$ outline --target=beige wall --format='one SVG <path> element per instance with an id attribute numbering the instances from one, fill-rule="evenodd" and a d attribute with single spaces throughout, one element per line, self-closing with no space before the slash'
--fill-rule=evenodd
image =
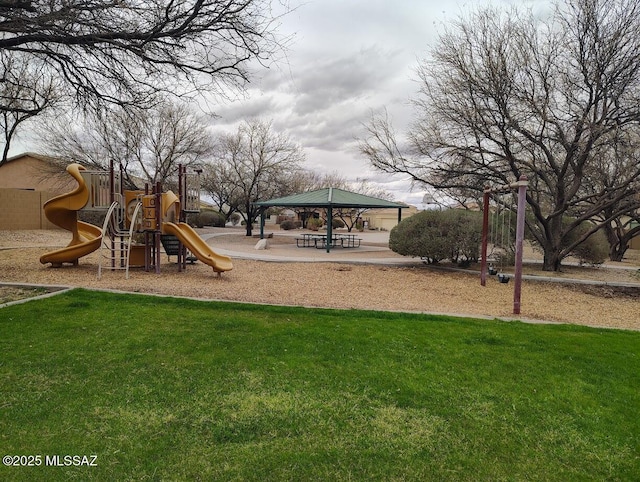
<path id="1" fill-rule="evenodd" d="M 0 230 L 46 229 L 53 229 L 57 227 L 51 223 L 46 219 L 42 205 L 54 195 L 48 192 L 16 189 L 0 189 Z"/>
<path id="2" fill-rule="evenodd" d="M 368 210 L 362 215 L 362 219 L 368 222 L 368 228 L 375 229 L 390 230 L 398 224 L 398 209 L 393 208 L 391 209 L 380 209 Z M 402 218 L 403 220 L 419 212 L 415 206 L 409 206 L 402 209 Z"/>
<path id="3" fill-rule="evenodd" d="M 42 207 L 45 202 L 56 195 L 71 191 L 77 187 L 76 181 L 63 170 L 58 170 L 58 176 L 51 170 L 51 164 L 46 157 L 30 153 L 26 153 L 11 158 L 0 167 L 0 230 L 43 229 L 53 229 L 57 227 L 47 220 Z"/>
<path id="4" fill-rule="evenodd" d="M 12 158 L 0 167 L 0 188 L 28 189 L 38 191 L 46 191 L 59 194 L 73 190 L 76 186 L 76 181 L 63 170 L 58 170 L 58 174 L 54 174 L 51 169 L 51 164 L 44 159 L 37 155 L 31 154 L 24 154 Z"/>

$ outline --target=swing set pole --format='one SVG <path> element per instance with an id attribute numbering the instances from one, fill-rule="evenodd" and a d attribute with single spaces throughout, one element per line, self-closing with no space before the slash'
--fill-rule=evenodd
<path id="1" fill-rule="evenodd" d="M 514 282 L 514 291 L 513 314 L 520 314 L 521 304 L 522 271 L 523 249 L 526 205 L 526 193 L 528 182 L 526 175 L 522 175 L 517 182 L 503 188 L 491 189 L 489 186 L 485 187 L 483 195 L 483 220 L 481 254 L 481 286 L 486 286 L 487 260 L 489 205 L 490 197 L 491 193 L 507 192 L 517 188 L 518 194 L 516 228 L 515 263 Z"/>
<path id="2" fill-rule="evenodd" d="M 483 222 L 481 256 L 481 286 L 486 286 L 487 262 L 488 231 L 489 209 L 490 191 L 491 193 L 490 186 L 486 186 L 483 195 Z"/>
<path id="3" fill-rule="evenodd" d="M 515 254 L 514 297 L 513 314 L 520 314 L 521 300 L 522 272 L 523 247 L 525 220 L 525 212 L 526 194 L 528 183 L 527 176 L 521 175 L 517 183 L 518 191 L 517 218 L 516 223 L 516 245 Z"/>

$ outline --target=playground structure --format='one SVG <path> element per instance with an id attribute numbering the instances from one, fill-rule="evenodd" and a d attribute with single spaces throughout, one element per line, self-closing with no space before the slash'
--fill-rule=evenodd
<path id="1" fill-rule="evenodd" d="M 486 187 L 483 194 L 483 222 L 481 256 L 481 285 L 485 287 L 486 283 L 488 256 L 489 221 L 490 201 L 492 195 L 510 193 L 517 189 L 517 209 L 515 243 L 514 301 L 513 306 L 513 314 L 520 314 L 521 306 L 522 266 L 525 221 L 526 193 L 528 182 L 527 177 L 523 175 L 515 183 L 499 188 Z M 511 212 L 507 212 L 507 216 L 502 215 L 502 223 L 508 222 L 507 237 L 511 237 Z M 494 247 L 497 243 L 497 235 L 496 230 L 499 223 L 500 213 L 496 213 L 495 223 L 493 223 Z M 503 273 L 492 273 L 497 274 L 500 282 L 505 283 L 510 279 Z M 500 243 L 503 250 L 505 245 L 505 225 L 501 229 L 503 238 Z"/>
<path id="2" fill-rule="evenodd" d="M 75 190 L 50 199 L 43 206 L 46 217 L 54 224 L 72 233 L 72 238 L 68 246 L 42 255 L 40 263 L 59 267 L 66 263 L 77 265 L 80 258 L 100 249 L 100 260 L 98 270 L 98 279 L 104 269 L 124 269 L 128 278 L 129 267 L 137 266 L 160 273 L 161 244 L 167 236 L 176 237 L 176 251 L 177 259 L 180 272 L 186 268 L 187 250 L 197 259 L 210 266 L 218 275 L 233 268 L 231 258 L 215 253 L 206 243 L 186 222 L 186 213 L 199 211 L 199 180 L 186 172 L 184 166 L 179 166 L 178 179 L 178 196 L 171 191 L 163 192 L 159 182 L 151 189 L 131 191 L 122 189 L 122 172 L 115 172 L 112 165 L 109 171 L 90 171 L 78 164 L 69 164 L 66 171 L 79 183 Z M 106 212 L 102 228 L 89 223 L 78 220 L 78 211 Z"/>

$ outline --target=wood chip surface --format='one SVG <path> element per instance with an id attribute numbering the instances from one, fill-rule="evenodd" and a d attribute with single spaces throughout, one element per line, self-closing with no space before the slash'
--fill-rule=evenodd
<path id="1" fill-rule="evenodd" d="M 522 291 L 521 316 L 513 315 L 513 283 L 502 284 L 490 276 L 485 288 L 480 286 L 478 275 L 433 268 L 416 261 L 414 266 L 395 266 L 366 264 L 353 264 L 354 256 L 361 263 L 371 259 L 405 259 L 372 242 L 370 250 L 348 250 L 339 248 L 328 254 L 312 248 L 296 248 L 294 239 L 274 237 L 269 249 L 259 253 L 252 248 L 257 240 L 243 236 L 239 233 L 211 238 L 208 242 L 214 250 L 230 250 L 250 256 L 258 254 L 288 256 L 290 262 L 272 262 L 233 258 L 234 269 L 219 277 L 203 263 L 188 264 L 186 271 L 179 272 L 173 256 L 169 263 L 166 255 L 162 255 L 161 274 L 132 268 L 128 281 L 121 270 L 104 272 L 101 280 L 97 279 L 98 253 L 81 258 L 79 266 L 66 265 L 61 268 L 54 268 L 40 264 L 39 257 L 46 252 L 69 243 L 70 234 L 64 231 L 0 231 L 0 282 L 60 285 L 181 296 L 209 300 L 220 300 L 347 309 L 364 309 L 438 313 L 578 324 L 608 328 L 640 329 L 640 256 L 631 252 L 631 260 L 617 267 L 585 268 L 572 266 L 557 274 L 542 272 L 537 265 L 526 265 L 525 274 L 536 276 L 551 276 L 561 279 L 581 279 L 636 284 L 639 288 L 620 288 L 524 280 Z M 302 256 L 312 256 L 323 262 L 312 263 L 299 261 Z"/>

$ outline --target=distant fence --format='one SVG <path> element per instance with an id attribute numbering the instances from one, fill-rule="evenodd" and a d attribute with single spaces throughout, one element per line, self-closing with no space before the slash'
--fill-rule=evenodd
<path id="1" fill-rule="evenodd" d="M 42 207 L 47 200 L 55 196 L 55 194 L 43 191 L 38 191 L 4 188 L 0 188 L 0 230 L 48 229 L 53 229 L 57 227 L 47 220 Z"/>

